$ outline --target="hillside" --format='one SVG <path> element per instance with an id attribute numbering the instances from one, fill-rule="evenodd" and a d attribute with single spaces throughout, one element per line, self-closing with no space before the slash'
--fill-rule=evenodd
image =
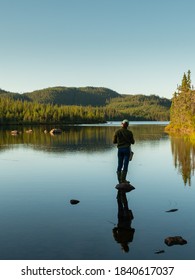
<path id="1" fill-rule="evenodd" d="M 170 114 L 171 100 L 164 98 L 160 98 L 159 96 L 153 95 L 148 96 L 139 94 L 140 95 L 123 95 L 120 97 L 109 100 L 111 101 L 107 104 L 106 108 L 112 109 L 117 108 L 118 113 L 122 114 L 123 116 L 128 118 L 132 120 L 154 120 L 165 121 L 169 120 L 170 116 Z"/>
<path id="2" fill-rule="evenodd" d="M 78 88 L 72 87 L 50 87 L 52 88 L 48 88 L 27 93 L 24 93 L 23 96 L 30 101 L 46 104 L 51 103 L 49 104 L 65 105 L 94 106 L 103 106 L 107 103 L 106 102 L 113 98 L 120 96 L 118 93 L 112 90 L 106 88 L 98 87 L 82 87 Z"/>
<path id="3" fill-rule="evenodd" d="M 39 122 L 51 122 L 55 121 L 60 122 L 68 122 L 70 123 L 86 121 L 91 122 L 113 120 L 117 120 L 127 118 L 132 121 L 148 120 L 151 121 L 165 121 L 169 120 L 169 113 L 171 104 L 171 100 L 154 95 L 147 96 L 145 95 L 122 95 L 110 89 L 99 87 L 82 87 L 78 88 L 68 87 L 54 87 L 21 94 L 8 92 L 4 90 L 0 90 L 0 98 L 2 103 L 4 98 L 8 98 L 5 104 L 9 103 L 9 107 L 8 112 L 4 112 L 3 105 L 2 108 L 1 122 L 12 122 L 16 123 L 19 119 L 21 123 L 28 121 L 37 123 Z M 25 102 L 25 105 L 18 102 Z M 58 108 L 60 107 L 69 107 L 67 108 Z M 28 105 L 28 103 L 32 103 L 32 105 Z M 23 108 L 24 112 L 20 110 Z M 93 111 L 90 107 L 94 108 Z M 99 110 L 95 110 L 96 107 Z"/>
<path id="4" fill-rule="evenodd" d="M 5 97 L 9 97 L 15 100 L 23 100 L 26 98 L 22 95 L 17 93 L 10 92 L 0 89 L 0 96 L 1 98 Z"/>

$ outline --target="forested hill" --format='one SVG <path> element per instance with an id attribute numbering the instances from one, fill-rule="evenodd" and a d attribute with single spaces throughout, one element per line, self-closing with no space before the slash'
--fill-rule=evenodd
<path id="1" fill-rule="evenodd" d="M 28 101 L 35 102 L 42 104 L 64 105 L 93 106 L 103 106 L 116 107 L 124 110 L 130 107 L 135 108 L 141 106 L 147 107 L 148 106 L 161 106 L 166 108 L 170 108 L 171 104 L 171 100 L 165 98 L 161 98 L 156 95 L 152 95 L 148 96 L 140 94 L 138 95 L 120 94 L 110 89 L 102 87 L 51 87 L 43 89 L 30 92 L 21 94 L 10 92 L 0 89 L 0 97 L 10 97 L 16 100 L 16 99 Z"/>
<path id="2" fill-rule="evenodd" d="M 170 100 L 166 98 L 162 98 L 156 95 L 152 95 L 148 96 L 140 94 L 136 95 L 123 95 L 117 98 L 115 98 L 111 99 L 109 103 L 107 104 L 107 108 L 112 109 L 117 108 L 118 113 L 120 113 L 128 118 L 129 118 L 130 115 L 132 120 L 151 120 L 168 121 L 170 117 L 170 114 L 171 100 Z"/>
<path id="3" fill-rule="evenodd" d="M 23 100 L 23 96 L 20 94 L 7 91 L 0 89 L 0 97 L 8 97 L 12 98 L 16 100 L 16 99 Z"/>
<path id="4" fill-rule="evenodd" d="M 13 119 L 17 115 L 23 116 L 24 112 L 19 112 L 17 111 L 24 107 L 28 108 L 31 106 L 29 110 L 33 115 L 37 115 L 39 111 L 40 117 L 36 116 L 35 120 L 36 122 L 40 119 L 45 121 L 51 121 L 43 118 L 43 112 L 55 109 L 57 113 L 59 109 L 58 115 L 62 114 L 61 110 L 65 110 L 67 115 L 67 110 L 69 110 L 69 115 L 71 116 L 75 114 L 76 107 L 82 107 L 85 111 L 84 115 L 88 114 L 88 120 L 90 120 L 90 114 L 93 121 L 94 122 L 98 121 L 117 120 L 124 118 L 137 121 L 144 120 L 168 121 L 170 113 L 171 100 L 154 95 L 147 96 L 140 94 L 138 95 L 120 94 L 108 88 L 96 87 L 81 87 L 77 88 L 73 87 L 52 87 L 23 94 L 8 92 L 0 89 L 0 101 L 3 102 L 3 98 L 8 98 L 9 108 L 9 114 L 2 109 L 3 114 L 0 119 L 5 121 Z M 36 104 L 42 105 L 42 107 L 39 106 L 39 110 L 36 108 Z M 64 118 L 56 118 L 57 121 L 61 121 Z M 55 106 L 68 107 L 70 108 L 58 108 Z M 92 109 L 86 107 L 90 107 L 94 108 L 94 112 L 92 114 Z M 76 121 L 82 121 L 78 116 Z M 68 120 L 74 122 L 76 118 Z M 53 110 L 49 115 L 54 115 Z M 95 108 L 99 109 L 98 114 Z M 26 103 L 32 103 L 32 106 Z M 30 119 L 25 116 L 24 119 Z M 24 104 L 18 103 L 20 102 L 24 102 Z M 26 113 L 28 110 L 24 108 Z M 77 108 L 78 112 L 81 109 Z M 20 122 L 23 122 L 22 117 Z"/>
<path id="5" fill-rule="evenodd" d="M 21 100 L 35 102 L 42 104 L 65 105 L 70 105 L 93 106 L 103 106 L 112 98 L 119 97 L 120 94 L 110 89 L 101 87 L 78 87 L 80 88 L 72 87 L 52 87 L 21 94 L 6 91 L 0 89 L 0 97 L 10 97 L 16 100 Z"/>
<path id="6" fill-rule="evenodd" d="M 52 104 L 61 105 L 73 105 L 90 106 L 88 105 L 95 106 L 103 106 L 112 98 L 114 98 L 120 96 L 118 93 L 110 89 L 101 87 L 78 87 L 80 88 L 72 87 L 52 87 L 44 89 L 33 91 L 34 92 L 25 93 L 24 92 L 23 97 L 27 100 L 44 104 L 48 104 L 48 103 Z"/>

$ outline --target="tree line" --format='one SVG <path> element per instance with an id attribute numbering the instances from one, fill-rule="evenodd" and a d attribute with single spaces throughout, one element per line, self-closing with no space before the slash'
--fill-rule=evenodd
<path id="1" fill-rule="evenodd" d="M 15 100 L 10 97 L 2 97 L 0 94 L 0 124 L 34 124 L 57 123 L 63 123 L 67 124 L 78 123 L 102 123 L 108 121 L 120 120 L 124 118 L 127 118 L 132 121 L 147 120 L 169 120 L 169 107 L 164 107 L 158 104 L 152 104 L 148 101 L 144 103 L 140 101 L 138 102 L 136 98 L 134 99 L 141 105 L 133 105 L 133 101 L 130 106 L 127 97 L 121 98 L 114 101 L 114 98 L 110 103 L 105 106 L 96 107 L 90 106 L 82 106 L 74 105 L 70 106 L 64 105 L 43 104 L 39 103 L 20 100 Z"/>
<path id="2" fill-rule="evenodd" d="M 191 74 L 190 70 L 188 70 L 188 74 L 184 73 L 181 84 L 177 87 L 177 91 L 174 93 L 170 110 L 170 124 L 166 127 L 166 131 L 170 133 L 179 134 L 190 135 L 195 138 L 195 91 L 193 86 L 191 83 Z"/>
<path id="3" fill-rule="evenodd" d="M 170 117 L 170 114 L 171 100 L 170 100 L 166 98 L 160 98 L 160 97 L 156 95 L 152 95 L 148 96 L 139 94 L 137 95 L 124 95 L 120 97 L 114 98 L 111 99 L 108 103 L 106 107 L 108 109 L 115 109 L 116 107 L 117 112 L 123 116 L 132 120 L 137 120 L 162 121 L 168 121 Z M 116 119 L 114 116 L 111 117 Z"/>
<path id="4" fill-rule="evenodd" d="M 20 94 L 7 91 L 0 89 L 0 123 L 21 123 L 21 124 L 36 123 L 93 123 L 119 120 L 123 118 L 127 118 L 132 121 L 148 120 L 151 121 L 164 121 L 169 120 L 169 112 L 171 104 L 171 100 L 153 95 L 148 96 L 142 95 L 122 95 L 110 89 L 101 87 L 82 87 L 78 88 L 68 87 L 53 87 L 26 93 Z"/>
<path id="5" fill-rule="evenodd" d="M 105 121 L 104 110 L 100 108 L 96 107 L 86 106 L 87 107 L 79 106 L 63 106 L 48 104 L 40 104 L 36 102 L 32 102 L 17 100 L 7 97 L 0 97 L 0 124 L 34 124 L 57 123 L 91 123 L 96 122 L 100 123 Z"/>

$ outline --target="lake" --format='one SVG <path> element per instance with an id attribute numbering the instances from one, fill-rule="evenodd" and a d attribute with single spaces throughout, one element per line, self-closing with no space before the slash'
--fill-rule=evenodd
<path id="1" fill-rule="evenodd" d="M 7 260 L 136 260 L 159 260 L 168 259 L 178 260 L 195 259 L 195 220 L 193 216 L 195 209 L 195 180 L 194 176 L 195 162 L 195 147 L 183 138 L 171 137 L 164 132 L 166 123 L 156 122 L 130 122 L 130 128 L 134 134 L 136 143 L 132 147 L 134 158 L 130 163 L 127 178 L 136 189 L 126 194 L 127 203 L 130 211 L 127 219 L 120 219 L 117 195 L 117 191 L 115 187 L 118 183 L 116 174 L 117 162 L 117 148 L 112 143 L 112 138 L 115 130 L 119 128 L 120 123 L 114 122 L 100 125 L 61 126 L 62 134 L 53 136 L 43 131 L 50 127 L 32 127 L 32 133 L 25 132 L 31 127 L 8 127 L 0 129 L 0 151 L 1 173 L 0 198 L 0 260 Z M 166 237 L 181 236 L 188 244 L 168 246 L 165 242 Z M 18 129 L 21 133 L 15 136 L 11 135 L 12 129 Z M 79 200 L 78 204 L 72 205 L 69 200 Z"/>

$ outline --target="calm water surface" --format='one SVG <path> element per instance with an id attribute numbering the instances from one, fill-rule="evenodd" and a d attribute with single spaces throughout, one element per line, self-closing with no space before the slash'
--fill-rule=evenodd
<path id="1" fill-rule="evenodd" d="M 195 210 L 195 180 L 194 176 L 195 162 L 195 147 L 180 138 L 173 138 L 164 133 L 165 123 L 131 123 L 131 129 L 134 134 L 136 143 L 133 147 L 134 157 L 129 166 L 128 178 L 136 189 L 126 195 L 129 208 L 132 212 L 134 218 L 125 222 L 118 218 L 117 191 L 115 187 L 117 183 L 116 171 L 117 163 L 117 149 L 112 143 L 112 137 L 115 130 L 119 128 L 119 123 L 111 123 L 104 125 L 91 125 L 61 127 L 63 131 L 61 135 L 52 136 L 44 133 L 44 127 L 36 127 L 31 134 L 26 133 L 25 128 L 20 128 L 21 134 L 12 137 L 10 131 L 16 127 L 0 129 L 0 153 L 1 173 L 0 196 L 0 259 L 43 259 L 47 260 L 52 259 L 82 260 L 99 259 L 195 259 L 195 221 L 193 217 Z M 176 245 L 169 247 L 164 243 L 165 238 L 171 236 L 182 236 L 188 243 L 184 245 Z M 70 199 L 76 199 L 81 202 L 76 205 L 70 205 Z M 177 209 L 177 211 L 168 213 L 169 209 Z M 165 252 L 160 254 L 154 254 L 160 250 Z"/>

